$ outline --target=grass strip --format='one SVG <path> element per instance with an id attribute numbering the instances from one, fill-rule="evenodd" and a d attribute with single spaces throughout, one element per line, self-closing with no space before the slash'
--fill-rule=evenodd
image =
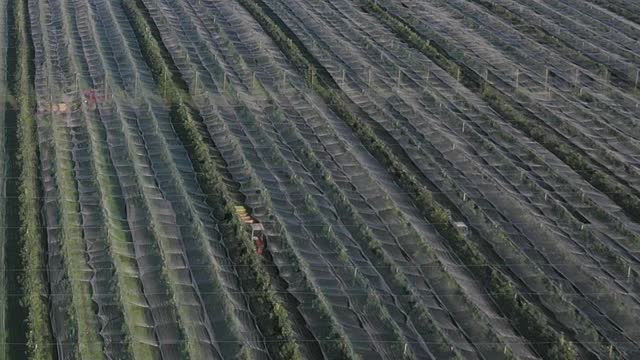
<path id="1" fill-rule="evenodd" d="M 30 358 L 36 360 L 54 360 L 53 341 L 49 316 L 48 291 L 46 272 L 46 248 L 40 215 L 41 203 L 41 196 L 39 180 L 36 123 L 33 113 L 35 108 L 35 99 L 33 85 L 33 49 L 28 22 L 28 9 L 27 0 L 10 0 L 11 15 L 15 20 L 17 59 L 17 72 L 15 76 L 14 90 L 15 96 L 18 100 L 18 131 L 20 171 L 20 191 L 19 206 L 21 242 L 23 243 L 22 256 L 24 260 L 24 276 L 22 280 L 24 291 L 24 302 L 28 310 L 28 346 Z"/>
<path id="2" fill-rule="evenodd" d="M 135 0 L 122 0 L 123 7 L 142 46 L 142 53 L 154 76 L 165 99 L 171 107 L 171 119 L 181 140 L 188 150 L 200 184 L 207 197 L 207 202 L 213 207 L 216 217 L 223 220 L 222 228 L 224 237 L 229 238 L 231 254 L 239 264 L 238 271 L 246 290 L 252 293 L 249 297 L 251 308 L 257 315 L 260 328 L 264 336 L 277 344 L 277 352 L 271 355 L 281 359 L 303 359 L 299 345 L 295 342 L 293 326 L 280 296 L 274 291 L 268 273 L 260 257 L 256 254 L 254 246 L 244 225 L 235 212 L 233 199 L 224 185 L 224 181 L 218 171 L 200 125 L 196 119 L 199 115 L 190 107 L 192 102 L 186 86 L 172 64 L 166 50 L 163 45 L 151 19 L 144 11 L 144 5 Z M 248 350 L 245 356 L 252 357 Z"/>
<path id="3" fill-rule="evenodd" d="M 354 106 L 337 87 L 332 79 L 326 77 L 326 70 L 320 68 L 318 77 L 318 65 L 301 43 L 286 27 L 268 8 L 261 0 L 238 0 L 253 16 L 294 64 L 306 73 L 311 86 L 356 133 L 364 145 L 398 181 L 399 185 L 408 193 L 415 194 L 414 202 L 423 215 L 436 227 L 440 234 L 446 238 L 451 246 L 464 263 L 481 270 L 475 272 L 506 316 L 510 318 L 517 330 L 532 342 L 537 350 L 548 359 L 577 359 L 576 347 L 550 326 L 543 313 L 534 305 L 518 293 L 513 283 L 503 274 L 491 266 L 477 248 L 456 229 L 449 214 L 440 204 L 435 201 L 432 195 L 418 180 L 390 149 L 355 112 Z M 457 70 L 456 64 L 449 64 L 451 70 Z"/>

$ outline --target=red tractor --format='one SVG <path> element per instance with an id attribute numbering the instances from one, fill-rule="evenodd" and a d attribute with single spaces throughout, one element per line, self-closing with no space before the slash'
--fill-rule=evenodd
<path id="1" fill-rule="evenodd" d="M 251 231 L 251 238 L 254 243 L 256 248 L 256 252 L 261 255 L 265 254 L 266 248 L 266 237 L 264 233 L 264 229 L 263 225 L 259 223 L 256 219 L 252 217 L 244 206 L 235 206 L 235 210 L 238 215 L 243 222 L 248 225 Z"/>

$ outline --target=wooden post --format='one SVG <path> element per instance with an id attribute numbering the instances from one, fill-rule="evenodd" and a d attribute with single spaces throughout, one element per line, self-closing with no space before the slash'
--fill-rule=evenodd
<path id="1" fill-rule="evenodd" d="M 345 70 L 343 67 L 341 74 L 341 79 L 342 85 L 344 88 L 345 83 L 346 73 L 345 74 Z"/>
<path id="2" fill-rule="evenodd" d="M 227 76 L 226 71 L 223 75 L 223 91 L 226 91 L 227 83 Z"/>
<path id="3" fill-rule="evenodd" d="M 398 90 L 400 87 L 401 82 L 401 78 L 402 72 L 401 74 L 401 69 L 399 68 L 398 70 L 397 85 Z"/>
<path id="4" fill-rule="evenodd" d="M 548 82 L 549 78 L 549 71 L 548 67 L 545 67 L 545 91 L 549 92 L 549 86 Z"/>
<path id="5" fill-rule="evenodd" d="M 515 89 L 518 89 L 519 87 L 519 69 L 516 69 L 515 80 Z"/>
<path id="6" fill-rule="evenodd" d="M 252 72 L 252 88 L 255 89 L 256 85 L 256 72 L 254 72 L 256 71 Z"/>
<path id="7" fill-rule="evenodd" d="M 372 78 L 372 69 L 373 68 L 369 67 L 368 72 L 368 87 L 371 88 Z"/>
<path id="8" fill-rule="evenodd" d="M 638 84 L 640 81 L 640 70 L 639 68 L 636 72 L 635 82 L 634 84 L 634 88 L 638 89 Z"/>

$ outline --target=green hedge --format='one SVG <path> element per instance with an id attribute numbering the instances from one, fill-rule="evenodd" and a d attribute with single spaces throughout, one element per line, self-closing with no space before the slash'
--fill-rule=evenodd
<path id="1" fill-rule="evenodd" d="M 22 253 L 25 268 L 23 280 L 24 303 L 28 310 L 28 346 L 31 359 L 38 360 L 53 360 L 53 340 L 49 317 L 48 288 L 46 274 L 46 245 L 43 240 L 42 223 L 40 216 L 41 198 L 39 179 L 39 165 L 35 117 L 34 119 L 35 102 L 32 78 L 33 51 L 30 32 L 27 0 L 11 0 L 10 5 L 13 9 L 16 25 L 18 57 L 18 73 L 15 77 L 14 92 L 19 105 L 18 128 L 20 170 L 20 192 L 19 205 L 22 241 L 24 245 Z"/>

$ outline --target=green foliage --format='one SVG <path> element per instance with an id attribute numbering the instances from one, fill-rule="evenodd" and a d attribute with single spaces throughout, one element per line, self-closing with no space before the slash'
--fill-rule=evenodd
<path id="1" fill-rule="evenodd" d="M 144 7 L 139 1 L 123 0 L 123 5 L 141 45 L 143 54 L 165 99 L 171 106 L 171 119 L 181 140 L 188 150 L 197 175 L 198 180 L 216 217 L 223 220 L 221 227 L 224 237 L 229 239 L 230 254 L 238 263 L 238 272 L 249 295 L 250 305 L 256 316 L 264 336 L 270 340 L 279 340 L 270 344 L 276 344 L 278 348 L 274 356 L 280 359 L 302 359 L 302 353 L 296 340 L 292 322 L 281 297 L 275 291 L 271 283 L 269 272 L 260 256 L 256 253 L 249 235 L 236 214 L 234 207 L 234 202 L 217 170 L 209 145 L 203 135 L 197 112 L 191 106 L 192 101 L 188 92 L 180 80 L 180 76 L 171 70 L 170 58 L 161 45 L 161 41 L 154 36 L 150 19 L 143 12 Z M 248 351 L 244 353 L 248 358 L 252 357 Z"/>
<path id="2" fill-rule="evenodd" d="M 19 106 L 18 125 L 19 154 L 20 164 L 20 192 L 19 205 L 21 229 L 21 239 L 24 245 L 22 252 L 25 268 L 24 276 L 22 280 L 25 294 L 24 303 L 28 309 L 28 345 L 30 357 L 37 360 L 48 360 L 53 359 L 53 339 L 50 326 L 47 294 L 48 290 L 45 272 L 46 256 L 44 251 L 43 236 L 39 211 L 40 207 L 39 200 L 41 198 L 39 190 L 38 156 L 36 134 L 36 124 L 33 115 L 35 104 L 32 86 L 32 70 L 30 66 L 33 62 L 32 47 L 28 24 L 28 8 L 26 0 L 12 0 L 9 5 L 15 17 L 18 55 L 17 61 L 18 66 L 15 78 L 14 91 Z"/>

